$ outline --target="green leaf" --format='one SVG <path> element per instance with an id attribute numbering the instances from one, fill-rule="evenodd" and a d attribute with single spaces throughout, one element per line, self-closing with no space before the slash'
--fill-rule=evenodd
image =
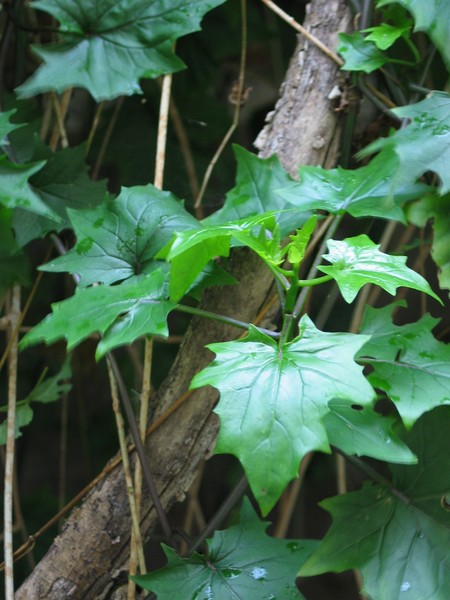
<path id="1" fill-rule="evenodd" d="M 325 169 L 321 167 L 308 166 L 300 168 L 300 181 L 291 183 L 288 187 L 279 190 L 279 194 L 291 203 L 300 207 L 304 210 L 326 210 L 331 213 L 336 214 L 346 212 L 355 217 L 364 217 L 371 216 L 388 219 L 393 219 L 404 222 L 405 218 L 400 205 L 404 202 L 418 198 L 431 188 L 423 184 L 408 184 L 395 188 L 393 184 L 392 175 L 398 167 L 398 159 L 393 151 L 389 156 L 377 157 L 366 166 L 351 170 L 341 168 L 331 169 Z"/>
<path id="2" fill-rule="evenodd" d="M 397 40 L 407 34 L 411 28 L 411 24 L 407 23 L 400 26 L 396 26 L 385 23 L 381 23 L 380 25 L 368 28 L 362 31 L 370 34 L 365 37 L 366 40 L 374 42 L 378 49 L 384 51 L 391 47 Z"/>
<path id="3" fill-rule="evenodd" d="M 423 31 L 428 34 L 442 55 L 448 69 L 450 70 L 450 50 L 448 44 L 448 32 L 450 29 L 450 14 L 448 10 L 448 5 L 446 0 L 383 0 L 378 3 L 378 6 L 383 6 L 396 2 L 408 9 L 414 17 L 415 24 L 414 31 Z"/>
<path id="4" fill-rule="evenodd" d="M 5 156 L 0 156 L 0 176 L 2 184 L 0 190 L 0 204 L 10 208 L 21 208 L 34 213 L 46 216 L 53 219 L 58 219 L 55 214 L 40 198 L 31 188 L 28 182 L 29 178 L 43 167 L 44 161 L 30 165 L 23 165 L 9 162 Z"/>
<path id="5" fill-rule="evenodd" d="M 23 404 L 16 407 L 15 434 L 15 439 L 21 436 L 21 428 L 26 426 L 30 424 L 33 418 L 33 409 L 27 404 Z M 7 418 L 0 424 L 0 445 L 5 445 L 7 441 Z"/>
<path id="6" fill-rule="evenodd" d="M 30 406 L 31 402 L 48 403 L 56 401 L 64 394 L 68 393 L 72 386 L 67 380 L 71 377 L 70 358 L 69 355 L 64 362 L 59 373 L 44 380 L 39 382 L 36 386 L 25 399 L 18 401 L 16 409 L 15 438 L 21 437 L 21 428 L 31 423 L 34 414 L 33 410 Z M 7 435 L 7 424 L 6 419 L 0 424 L 0 444 L 5 444 Z M 7 412 L 7 406 L 0 407 L 0 412 Z"/>
<path id="7" fill-rule="evenodd" d="M 368 456 L 382 461 L 397 463 L 417 463 L 417 458 L 395 432 L 394 427 L 398 421 L 393 417 L 384 417 L 377 413 L 370 407 L 355 406 L 338 400 L 332 400 L 329 404 L 329 413 L 324 416 L 324 424 L 327 430 L 329 443 L 339 448 L 348 455 Z"/>
<path id="8" fill-rule="evenodd" d="M 304 562 L 316 546 L 313 540 L 301 541 L 275 539 L 266 535 L 265 530 L 268 524 L 260 521 L 246 498 L 244 498 L 239 523 L 223 531 L 216 531 L 212 539 L 207 541 L 208 551 L 206 557 L 194 552 L 189 558 L 180 558 L 171 548 L 162 545 L 168 561 L 164 568 L 146 575 L 130 577 L 144 589 L 154 591 L 160 599 L 174 597 L 174 586 L 176 581 L 176 597 L 185 599 L 226 600 L 242 598 L 263 600 L 276 599 L 291 600 L 303 598 L 296 587 L 295 580 L 298 565 Z"/>
<path id="9" fill-rule="evenodd" d="M 436 340 L 430 331 L 436 324 L 436 320 L 427 315 L 415 323 L 402 326 L 392 325 L 387 309 L 383 310 L 370 309 L 361 327 L 361 332 L 365 334 L 373 334 L 374 330 L 379 331 L 378 339 L 372 340 L 362 348 L 360 354 L 371 357 L 363 361 L 374 367 L 369 379 L 374 386 L 383 390 L 395 404 L 405 426 L 409 429 L 423 413 L 443 404 L 450 404 L 450 346 Z"/>
<path id="10" fill-rule="evenodd" d="M 170 281 L 170 298 L 176 301 L 182 298 L 208 262 L 216 256 L 227 257 L 233 240 L 252 249 L 268 263 L 272 265 L 276 265 L 282 262 L 284 254 L 280 246 L 280 238 L 275 219 L 276 213 L 268 212 L 254 217 L 250 217 L 221 225 L 202 225 L 194 229 L 178 233 L 171 242 L 157 257 L 165 257 L 171 262 Z M 297 222 L 294 217 L 292 224 Z"/>
<path id="11" fill-rule="evenodd" d="M 433 92 L 420 102 L 392 110 L 400 117 L 412 120 L 408 126 L 395 132 L 391 137 L 378 139 L 358 154 L 363 156 L 383 150 L 380 161 L 386 151 L 390 154 L 395 151 L 399 159 L 399 166 L 392 175 L 392 183 L 395 187 L 401 186 L 418 178 L 427 171 L 434 171 L 441 179 L 440 190 L 442 194 L 450 192 L 450 171 L 448 167 L 450 159 L 450 95 L 443 92 Z"/>
<path id="12" fill-rule="evenodd" d="M 24 254 L 14 238 L 12 230 L 12 211 L 0 205 L 0 301 L 11 286 L 16 283 L 27 286 L 30 282 L 29 276 L 30 266 L 27 256 Z"/>
<path id="13" fill-rule="evenodd" d="M 433 239 L 431 251 L 431 255 L 434 261 L 440 270 L 438 276 L 439 282 L 441 289 L 450 289 L 450 216 L 449 211 L 450 193 L 442 197 L 435 194 L 429 194 L 419 201 L 409 206 L 407 210 L 407 217 L 410 222 L 420 227 L 424 227 L 430 219 L 433 221 Z"/>
<path id="14" fill-rule="evenodd" d="M 305 224 L 301 229 L 296 231 L 295 235 L 289 236 L 291 241 L 286 247 L 288 260 L 292 264 L 299 264 L 303 260 L 307 246 L 316 226 L 317 218 L 314 214 Z"/>
<path id="15" fill-rule="evenodd" d="M 100 205 L 94 208 L 67 211 L 77 237 L 77 244 L 67 254 L 55 259 L 41 267 L 44 271 L 77 273 L 81 278 L 81 285 L 89 285 L 96 282 L 111 284 L 150 271 L 159 265 L 153 258 L 169 241 L 175 232 L 199 226 L 197 220 L 186 211 L 181 202 L 168 192 L 164 192 L 151 185 L 123 188 L 118 198 L 108 198 Z"/>
<path id="16" fill-rule="evenodd" d="M 388 58 L 381 52 L 373 42 L 366 40 L 361 33 L 356 32 L 352 34 L 340 33 L 338 35 L 340 42 L 337 50 L 344 59 L 345 63 L 341 69 L 351 71 L 362 71 L 369 73 L 377 69 L 387 62 Z"/>
<path id="17" fill-rule="evenodd" d="M 397 287 L 402 286 L 408 287 L 428 294 L 441 302 L 438 296 L 434 293 L 426 280 L 417 273 L 406 266 L 406 256 L 392 256 L 379 251 L 379 246 L 370 240 L 367 235 L 363 234 L 342 241 L 330 240 L 326 243 L 330 252 L 322 257 L 333 264 L 329 266 L 318 266 L 319 270 L 329 275 L 335 279 L 345 300 L 349 303 L 353 301 L 361 287 L 368 283 L 376 284 L 391 294 L 395 295 Z"/>
<path id="18" fill-rule="evenodd" d="M 12 131 L 23 126 L 22 124 L 16 124 L 10 122 L 10 117 L 17 112 L 15 108 L 11 110 L 6 112 L 0 112 L 0 145 L 4 145 L 9 143 L 7 137 Z"/>
<path id="19" fill-rule="evenodd" d="M 68 148 L 54 153 L 42 144 L 35 150 L 34 159 L 47 159 L 44 167 L 29 179 L 34 189 L 49 208 L 60 218 L 59 222 L 49 218 L 20 209 L 15 210 L 13 223 L 18 243 L 22 246 L 34 239 L 44 236 L 52 231 L 59 231 L 71 227 L 67 212 L 68 208 L 78 209 L 92 207 L 101 203 L 104 198 L 106 190 L 105 181 L 93 181 L 89 178 L 85 161 L 85 149 L 84 145 L 73 148 Z"/>
<path id="20" fill-rule="evenodd" d="M 97 348 L 96 359 L 101 358 L 109 349 L 132 341 L 141 335 L 168 335 L 166 319 L 169 312 L 176 306 L 165 298 L 165 275 L 160 269 L 131 282 L 114 286 L 101 286 L 78 289 L 73 297 L 52 305 L 52 312 L 20 341 L 20 349 L 41 342 L 50 344 L 60 339 L 66 339 L 69 350 L 94 333 L 105 334 L 106 340 Z"/>
<path id="21" fill-rule="evenodd" d="M 176 39 L 199 29 L 201 19 L 206 12 L 221 4 L 225 0 L 199 0 L 187 3 L 182 0 L 168 2 L 164 0 L 107 0 L 84 3 L 79 0 L 75 2 L 68 0 L 39 0 L 32 3 L 35 8 L 45 11 L 60 21 L 61 42 L 44 47 L 33 47 L 44 63 L 29 80 L 18 88 L 20 97 L 27 97 L 51 90 L 61 92 L 70 87 L 85 87 L 97 101 L 105 100 L 141 92 L 139 78 L 154 78 L 183 68 L 184 64 L 173 52 L 173 44 Z"/>
<path id="22" fill-rule="evenodd" d="M 299 323 L 300 334 L 296 339 L 279 347 L 276 342 L 252 326 L 247 337 L 238 341 L 212 344 L 207 347 L 217 354 L 215 360 L 192 380 L 191 388 L 196 388 L 205 385 L 214 385 L 221 393 L 220 401 L 215 411 L 222 420 L 216 452 L 233 454 L 239 458 L 246 472 L 251 487 L 264 515 L 270 510 L 278 499 L 288 482 L 297 476 L 299 465 L 304 455 L 311 450 L 329 451 L 328 439 L 323 420 L 329 409 L 328 402 L 336 398 L 363 405 L 371 404 L 375 393 L 362 374 L 362 370 L 353 360 L 353 356 L 368 338 L 353 334 L 320 332 L 306 314 Z"/>
<path id="23" fill-rule="evenodd" d="M 292 225 L 292 213 L 281 212 L 292 207 L 291 203 L 278 194 L 278 190 L 287 186 L 293 181 L 292 177 L 284 170 L 275 154 L 269 158 L 263 159 L 239 146 L 234 144 L 233 149 L 237 163 L 236 185 L 227 194 L 224 206 L 213 214 L 202 221 L 202 225 L 225 225 L 231 222 L 273 211 L 278 213 L 276 219 L 280 225 L 283 236 L 294 229 Z M 305 211 L 303 215 L 297 214 L 297 226 L 301 225 L 309 218 L 309 213 Z"/>
<path id="24" fill-rule="evenodd" d="M 450 489 L 450 455 L 448 451 L 448 432 L 450 424 L 450 408 L 443 407 L 425 415 L 405 438 L 406 443 L 419 456 L 419 464 L 415 466 L 390 466 L 393 476 L 393 486 L 380 484 L 373 486 L 367 482 L 360 491 L 339 496 L 322 502 L 322 506 L 333 514 L 333 524 L 318 549 L 300 569 L 300 575 L 308 576 L 330 571 L 340 572 L 352 568 L 360 568 L 364 581 L 364 591 L 368 596 L 377 600 L 446 600 L 450 586 L 450 513 L 443 504 L 443 499 Z"/>

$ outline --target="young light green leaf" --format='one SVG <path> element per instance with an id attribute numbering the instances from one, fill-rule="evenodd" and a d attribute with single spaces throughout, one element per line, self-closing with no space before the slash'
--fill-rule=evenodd
<path id="1" fill-rule="evenodd" d="M 450 50 L 448 44 L 448 32 L 450 29 L 450 15 L 446 0 L 380 0 L 377 6 L 384 6 L 394 2 L 400 4 L 409 10 L 414 17 L 415 24 L 414 31 L 423 31 L 427 33 L 441 53 L 448 69 L 450 70 Z"/>
<path id="2" fill-rule="evenodd" d="M 390 137 L 379 139 L 360 152 L 360 156 L 364 156 L 382 150 L 381 161 L 387 152 L 388 157 L 394 150 L 399 157 L 399 165 L 392 177 L 392 183 L 395 187 L 401 186 L 418 178 L 427 171 L 432 171 L 438 174 L 441 181 L 440 190 L 442 194 L 450 192 L 450 171 L 448 167 L 450 159 L 450 95 L 443 92 L 433 92 L 420 102 L 394 109 L 395 114 L 403 118 L 412 120 L 408 126 L 399 130 Z"/>
<path id="3" fill-rule="evenodd" d="M 448 551 L 450 544 L 450 513 L 443 500 L 450 487 L 450 455 L 448 451 L 448 429 L 450 425 L 450 407 L 443 407 L 423 416 L 405 438 L 406 443 L 419 456 L 419 465 L 392 465 L 393 485 L 372 485 L 368 483 L 359 491 L 322 501 L 322 506 L 333 514 L 333 525 L 318 548 L 300 569 L 300 576 L 310 576 L 329 571 L 341 572 L 348 569 L 360 568 L 364 582 L 363 590 L 370 597 L 379 600 L 400 600 L 407 597 L 413 600 L 446 600 L 450 586 L 450 559 Z"/>
<path id="4" fill-rule="evenodd" d="M 387 462 L 411 464 L 417 462 L 417 458 L 394 431 L 393 427 L 397 422 L 393 416 L 385 417 L 376 412 L 370 407 L 363 407 L 336 400 L 332 400 L 329 404 L 329 411 L 324 418 L 324 424 L 327 430 L 329 442 L 343 451 L 348 455 L 366 456 Z"/>
<path id="5" fill-rule="evenodd" d="M 306 249 L 317 222 L 317 216 L 313 215 L 300 230 L 297 230 L 295 234 L 290 236 L 290 242 L 287 246 L 287 258 L 291 264 L 297 264 L 301 263 L 304 257 Z"/>
<path id="6" fill-rule="evenodd" d="M 421 200 L 407 207 L 407 219 L 414 224 L 424 228 L 430 218 L 433 222 L 433 239 L 431 251 L 431 255 L 434 261 L 439 268 L 438 278 L 441 289 L 450 289 L 450 215 L 449 211 L 450 195 L 440 196 L 437 194 L 428 194 Z"/>
<path id="7" fill-rule="evenodd" d="M 358 236 L 341 241 L 329 240 L 327 244 L 330 253 L 322 256 L 333 264 L 329 266 L 318 266 L 319 270 L 334 278 L 338 285 L 342 295 L 348 303 L 353 301 L 361 287 L 368 283 L 376 284 L 394 296 L 398 286 L 408 287 L 428 294 L 441 302 L 438 296 L 434 293 L 426 280 L 417 273 L 406 266 L 406 256 L 392 256 L 379 251 L 379 246 L 370 240 L 367 235 L 363 234 Z"/>
<path id="8" fill-rule="evenodd" d="M 59 231 L 71 227 L 67 212 L 68 208 L 76 209 L 91 208 L 101 203 L 105 197 L 106 186 L 104 181 L 92 181 L 89 177 L 87 172 L 88 168 L 85 162 L 85 146 L 81 145 L 75 148 L 68 148 L 54 153 L 41 143 L 35 150 L 33 160 L 46 159 L 44 167 L 29 179 L 34 189 L 49 208 L 60 218 L 60 222 L 19 208 L 14 211 L 13 224 L 17 241 L 22 247 L 35 238 L 43 237 L 51 231 Z"/>
<path id="9" fill-rule="evenodd" d="M 342 69 L 350 71 L 362 71 L 369 73 L 377 69 L 386 63 L 388 59 L 377 47 L 373 42 L 367 41 L 361 33 L 357 32 L 352 34 L 343 33 L 339 33 L 340 44 L 338 46 L 337 50 L 344 59 L 345 63 Z"/>
<path id="10" fill-rule="evenodd" d="M 394 186 L 393 175 L 398 167 L 398 158 L 393 151 L 388 155 L 383 153 L 383 157 L 377 157 L 366 166 L 351 170 L 343 169 L 339 167 L 335 169 L 325 169 L 321 167 L 308 166 L 300 168 L 300 181 L 292 182 L 289 186 L 279 190 L 279 194 L 289 202 L 300 207 L 304 210 L 326 210 L 331 213 L 336 214 L 346 212 L 355 217 L 363 217 L 372 216 L 387 219 L 393 219 L 404 222 L 405 218 L 401 206 L 404 202 L 418 198 L 431 189 L 427 186 L 419 183 L 407 184 L 398 187 Z"/>
<path id="11" fill-rule="evenodd" d="M 81 285 L 89 285 L 96 282 L 111 284 L 153 270 L 157 264 L 153 257 L 169 242 L 175 232 L 199 227 L 197 220 L 186 211 L 181 202 L 168 192 L 161 191 L 150 185 L 124 188 L 116 199 L 108 198 L 100 205 L 94 208 L 67 211 L 77 237 L 77 244 L 66 254 L 40 267 L 44 271 L 77 273 L 81 278 Z"/>
<path id="12" fill-rule="evenodd" d="M 370 341 L 363 346 L 358 356 L 371 357 L 360 360 L 373 366 L 373 371 L 368 378 L 377 387 L 383 390 L 395 404 L 406 427 L 410 427 L 423 413 L 443 404 L 450 404 L 450 373 L 448 367 L 450 356 L 450 346 L 436 340 L 431 332 L 439 320 L 425 314 L 418 322 L 399 326 L 393 325 L 390 316 L 390 306 L 383 309 L 367 309 L 361 328 L 361 332 L 372 336 Z"/>
<path id="13" fill-rule="evenodd" d="M 139 78 L 154 78 L 183 68 L 184 64 L 173 52 L 173 44 L 176 39 L 197 30 L 204 14 L 225 0 L 199 0 L 187 3 L 181 0 L 168 3 L 164 0 L 154 0 L 150 2 L 143 0 L 104 0 L 99 6 L 97 2 L 74 6 L 70 0 L 36 0 L 33 6 L 50 14 L 60 22 L 61 42 L 43 47 L 33 47 L 43 63 L 31 78 L 18 88 L 20 97 L 27 97 L 51 90 L 61 92 L 70 87 L 85 87 L 97 101 L 105 100 L 141 92 Z"/>
<path id="14" fill-rule="evenodd" d="M 329 400 L 336 398 L 364 405 L 370 404 L 375 393 L 363 375 L 362 370 L 353 360 L 353 356 L 369 338 L 353 334 L 320 332 L 306 314 L 299 323 L 300 334 L 296 339 L 279 347 L 276 342 L 252 326 L 245 340 L 212 344 L 207 347 L 217 354 L 215 360 L 192 380 L 191 388 L 212 385 L 219 389 L 222 397 L 215 411 L 222 420 L 216 452 L 233 454 L 239 458 L 246 472 L 251 487 L 264 515 L 272 508 L 289 481 L 296 477 L 300 462 L 305 454 L 312 450 L 330 451 L 323 420 L 329 409 Z"/>
<path id="15" fill-rule="evenodd" d="M 126 343 L 130 343 L 141 335 L 168 335 L 166 318 L 176 305 L 167 300 L 165 289 L 165 275 L 160 269 L 128 283 L 112 286 L 101 286 L 78 289 L 73 297 L 52 305 L 52 312 L 23 338 L 20 344 L 21 349 L 40 342 L 50 344 L 60 339 L 66 339 L 69 350 L 94 333 L 107 334 L 107 340 L 97 349 L 96 358 L 101 358 L 110 348 Z"/>
<path id="16" fill-rule="evenodd" d="M 397 26 L 385 23 L 381 23 L 380 25 L 368 28 L 362 31 L 370 34 L 365 37 L 365 40 L 374 42 L 378 49 L 384 51 L 391 47 L 397 40 L 409 32 L 411 28 L 411 23 L 406 23 L 401 26 Z"/>
<path id="17" fill-rule="evenodd" d="M 146 575 L 131 578 L 144 589 L 155 592 L 160 599 L 173 597 L 175 580 L 177 597 L 185 599 L 201 598 L 218 600 L 243 599 L 272 599 L 294 600 L 303 598 L 295 584 L 295 577 L 298 565 L 303 563 L 317 546 L 317 542 L 310 540 L 282 540 L 269 537 L 265 533 L 268 524 L 259 520 L 248 500 L 244 498 L 238 525 L 234 525 L 223 531 L 216 531 L 211 539 L 207 541 L 208 553 L 204 556 L 194 552 L 189 558 L 180 558 L 170 547 L 162 546 L 168 561 L 164 568 Z"/>
<path id="18" fill-rule="evenodd" d="M 15 430 L 15 434 L 14 436 L 16 439 L 21 436 L 21 429 L 26 426 L 30 424 L 33 418 L 33 410 L 28 403 L 17 406 L 16 411 Z M 5 445 L 7 441 L 7 421 L 6 417 L 0 425 L 0 445 Z"/>
<path id="19" fill-rule="evenodd" d="M 279 232 L 275 219 L 276 213 L 271 212 L 227 223 L 222 225 L 208 225 L 178 233 L 166 248 L 156 256 L 165 257 L 171 262 L 170 281 L 170 298 L 175 301 L 181 299 L 210 260 L 218 256 L 227 257 L 233 240 L 252 249 L 269 264 L 279 264 L 283 259 L 284 254 L 280 246 Z"/>
<path id="20" fill-rule="evenodd" d="M 53 219 L 58 219 L 54 212 L 48 207 L 32 189 L 28 182 L 29 178 L 43 167 L 44 161 L 29 165 L 23 165 L 9 162 L 4 155 L 0 159 L 0 175 L 2 183 L 0 190 L 0 204 L 9 208 L 19 208 Z"/>
<path id="21" fill-rule="evenodd" d="M 12 230 L 12 211 L 0 205 L 0 300 L 2 300 L 6 292 L 13 284 L 18 283 L 22 285 L 29 285 L 30 281 L 29 279 L 30 265 L 27 257 L 19 246 L 14 238 Z"/>

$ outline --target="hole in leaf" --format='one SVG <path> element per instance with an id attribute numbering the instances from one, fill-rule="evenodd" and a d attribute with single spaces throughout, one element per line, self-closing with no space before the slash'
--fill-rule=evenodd
<path id="1" fill-rule="evenodd" d="M 363 406 L 356 404 L 352 404 L 351 407 L 352 409 L 357 411 L 361 411 L 363 410 Z"/>

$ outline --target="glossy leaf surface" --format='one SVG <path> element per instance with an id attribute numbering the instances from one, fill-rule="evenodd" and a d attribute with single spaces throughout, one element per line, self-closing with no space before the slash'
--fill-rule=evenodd
<path id="1" fill-rule="evenodd" d="M 20 346 L 22 348 L 41 342 L 49 344 L 61 339 L 66 339 L 68 348 L 71 349 L 94 333 L 106 334 L 106 340 L 97 350 L 96 357 L 101 358 L 107 350 L 125 343 L 130 343 L 141 335 L 168 335 L 166 319 L 168 314 L 176 306 L 167 300 L 165 290 L 165 275 L 161 270 L 157 270 L 132 282 L 114 286 L 101 286 L 78 289 L 75 295 L 64 301 L 52 305 L 52 312 L 22 339 Z"/>
<path id="2" fill-rule="evenodd" d="M 177 38 L 199 29 L 200 20 L 206 12 L 220 4 L 225 0 L 196 0 L 188 3 L 181 0 L 95 0 L 87 4 L 81 0 L 36 0 L 32 6 L 50 14 L 60 22 L 61 42 L 47 46 L 33 47 L 43 63 L 30 79 L 17 89 L 22 98 L 52 90 L 61 92 L 70 87 L 85 87 L 97 101 L 105 100 L 141 92 L 139 78 L 154 78 L 183 68 L 183 62 L 173 53 L 173 43 Z"/>
<path id="3" fill-rule="evenodd" d="M 107 198 L 99 207 L 79 210 L 67 210 L 77 238 L 76 246 L 64 255 L 44 265 L 42 269 L 48 271 L 77 273 L 81 278 L 81 285 L 89 285 L 96 282 L 110 284 L 148 272 L 159 266 L 154 258 L 157 253 L 172 237 L 174 232 L 198 226 L 196 219 L 187 213 L 181 202 L 168 192 L 161 191 L 151 185 L 123 188 L 118 198 Z"/>
<path id="4" fill-rule="evenodd" d="M 368 338 L 353 334 L 320 332 L 306 314 L 300 322 L 300 336 L 279 348 L 276 342 L 253 327 L 243 340 L 213 344 L 207 347 L 217 354 L 215 360 L 194 378 L 191 387 L 195 388 L 210 384 L 218 388 L 221 394 L 219 403 L 215 411 L 220 416 L 221 424 L 216 452 L 233 454 L 238 457 L 244 467 L 251 487 L 264 514 L 272 508 L 289 481 L 296 477 L 301 459 L 311 450 L 329 451 L 328 437 L 323 420 L 328 411 L 328 401 L 336 398 L 364 405 L 370 404 L 374 397 L 374 392 L 362 373 L 362 369 L 353 360 L 354 355 Z"/>
<path id="5" fill-rule="evenodd" d="M 223 531 L 216 531 L 212 539 L 207 541 L 208 550 L 205 556 L 195 553 L 190 558 L 181 558 L 170 548 L 163 546 L 168 562 L 164 569 L 142 576 L 135 576 L 131 578 L 146 590 L 155 592 L 160 599 L 173 597 L 175 581 L 177 597 L 187 600 L 207 599 L 211 600 L 248 599 L 268 600 L 277 598 L 285 600 L 294 600 L 303 598 L 295 586 L 295 578 L 299 563 L 303 563 L 317 545 L 313 540 L 282 540 L 269 537 L 265 533 L 268 524 L 259 520 L 248 500 L 245 498 L 240 514 L 240 522 Z"/>
<path id="6" fill-rule="evenodd" d="M 345 63 L 342 69 L 350 71 L 361 71 L 370 73 L 383 65 L 387 61 L 387 57 L 380 51 L 374 43 L 365 39 L 359 32 L 351 34 L 343 33 L 339 33 L 339 43 L 337 50 L 344 59 Z"/>
<path id="7" fill-rule="evenodd" d="M 406 127 L 395 132 L 391 137 L 379 139 L 370 145 L 359 154 L 363 156 L 380 150 L 387 151 L 389 157 L 392 151 L 395 151 L 399 159 L 399 166 L 393 175 L 392 180 L 393 185 L 400 186 L 412 181 L 429 171 L 435 172 L 441 180 L 441 193 L 446 193 L 450 191 L 450 171 L 448 167 L 450 156 L 450 95 L 443 92 L 432 92 L 421 102 L 393 109 L 399 117 L 412 120 Z"/>
<path id="8" fill-rule="evenodd" d="M 360 568 L 364 582 L 363 589 L 368 596 L 380 600 L 446 600 L 450 586 L 450 512 L 443 501 L 450 488 L 450 455 L 448 451 L 448 430 L 450 423 L 450 407 L 443 407 L 423 416 L 404 439 L 419 458 L 419 465 L 391 466 L 392 484 L 365 484 L 361 490 L 326 500 L 321 505 L 333 515 L 333 524 L 320 546 L 300 569 L 300 575 L 308 576 L 330 571 L 340 572 L 352 568 Z"/>
<path id="9" fill-rule="evenodd" d="M 331 262 L 332 266 L 318 266 L 319 270 L 335 279 L 344 298 L 349 303 L 353 301 L 361 287 L 368 283 L 376 284 L 394 296 L 397 288 L 403 286 L 426 293 L 440 301 L 426 280 L 420 275 L 406 266 L 406 257 L 389 255 L 379 251 L 379 246 L 370 240 L 367 235 L 363 234 L 358 236 L 341 241 L 331 240 L 327 242 L 329 253 L 323 256 L 327 261 Z"/>

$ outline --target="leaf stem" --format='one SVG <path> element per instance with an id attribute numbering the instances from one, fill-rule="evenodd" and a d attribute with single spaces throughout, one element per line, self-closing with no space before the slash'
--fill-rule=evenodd
<path id="1" fill-rule="evenodd" d="M 333 279 L 333 277 L 329 275 L 324 276 L 313 279 L 301 280 L 297 281 L 297 286 L 300 287 L 310 287 L 322 284 L 327 282 Z"/>
<path id="2" fill-rule="evenodd" d="M 185 305 L 178 304 L 174 309 L 185 313 L 213 320 L 233 326 L 242 329 L 248 330 L 250 326 L 250 323 L 245 322 L 229 317 Z M 277 339 L 280 337 L 280 333 L 269 330 L 264 328 L 258 327 L 259 330 L 272 338 Z"/>

